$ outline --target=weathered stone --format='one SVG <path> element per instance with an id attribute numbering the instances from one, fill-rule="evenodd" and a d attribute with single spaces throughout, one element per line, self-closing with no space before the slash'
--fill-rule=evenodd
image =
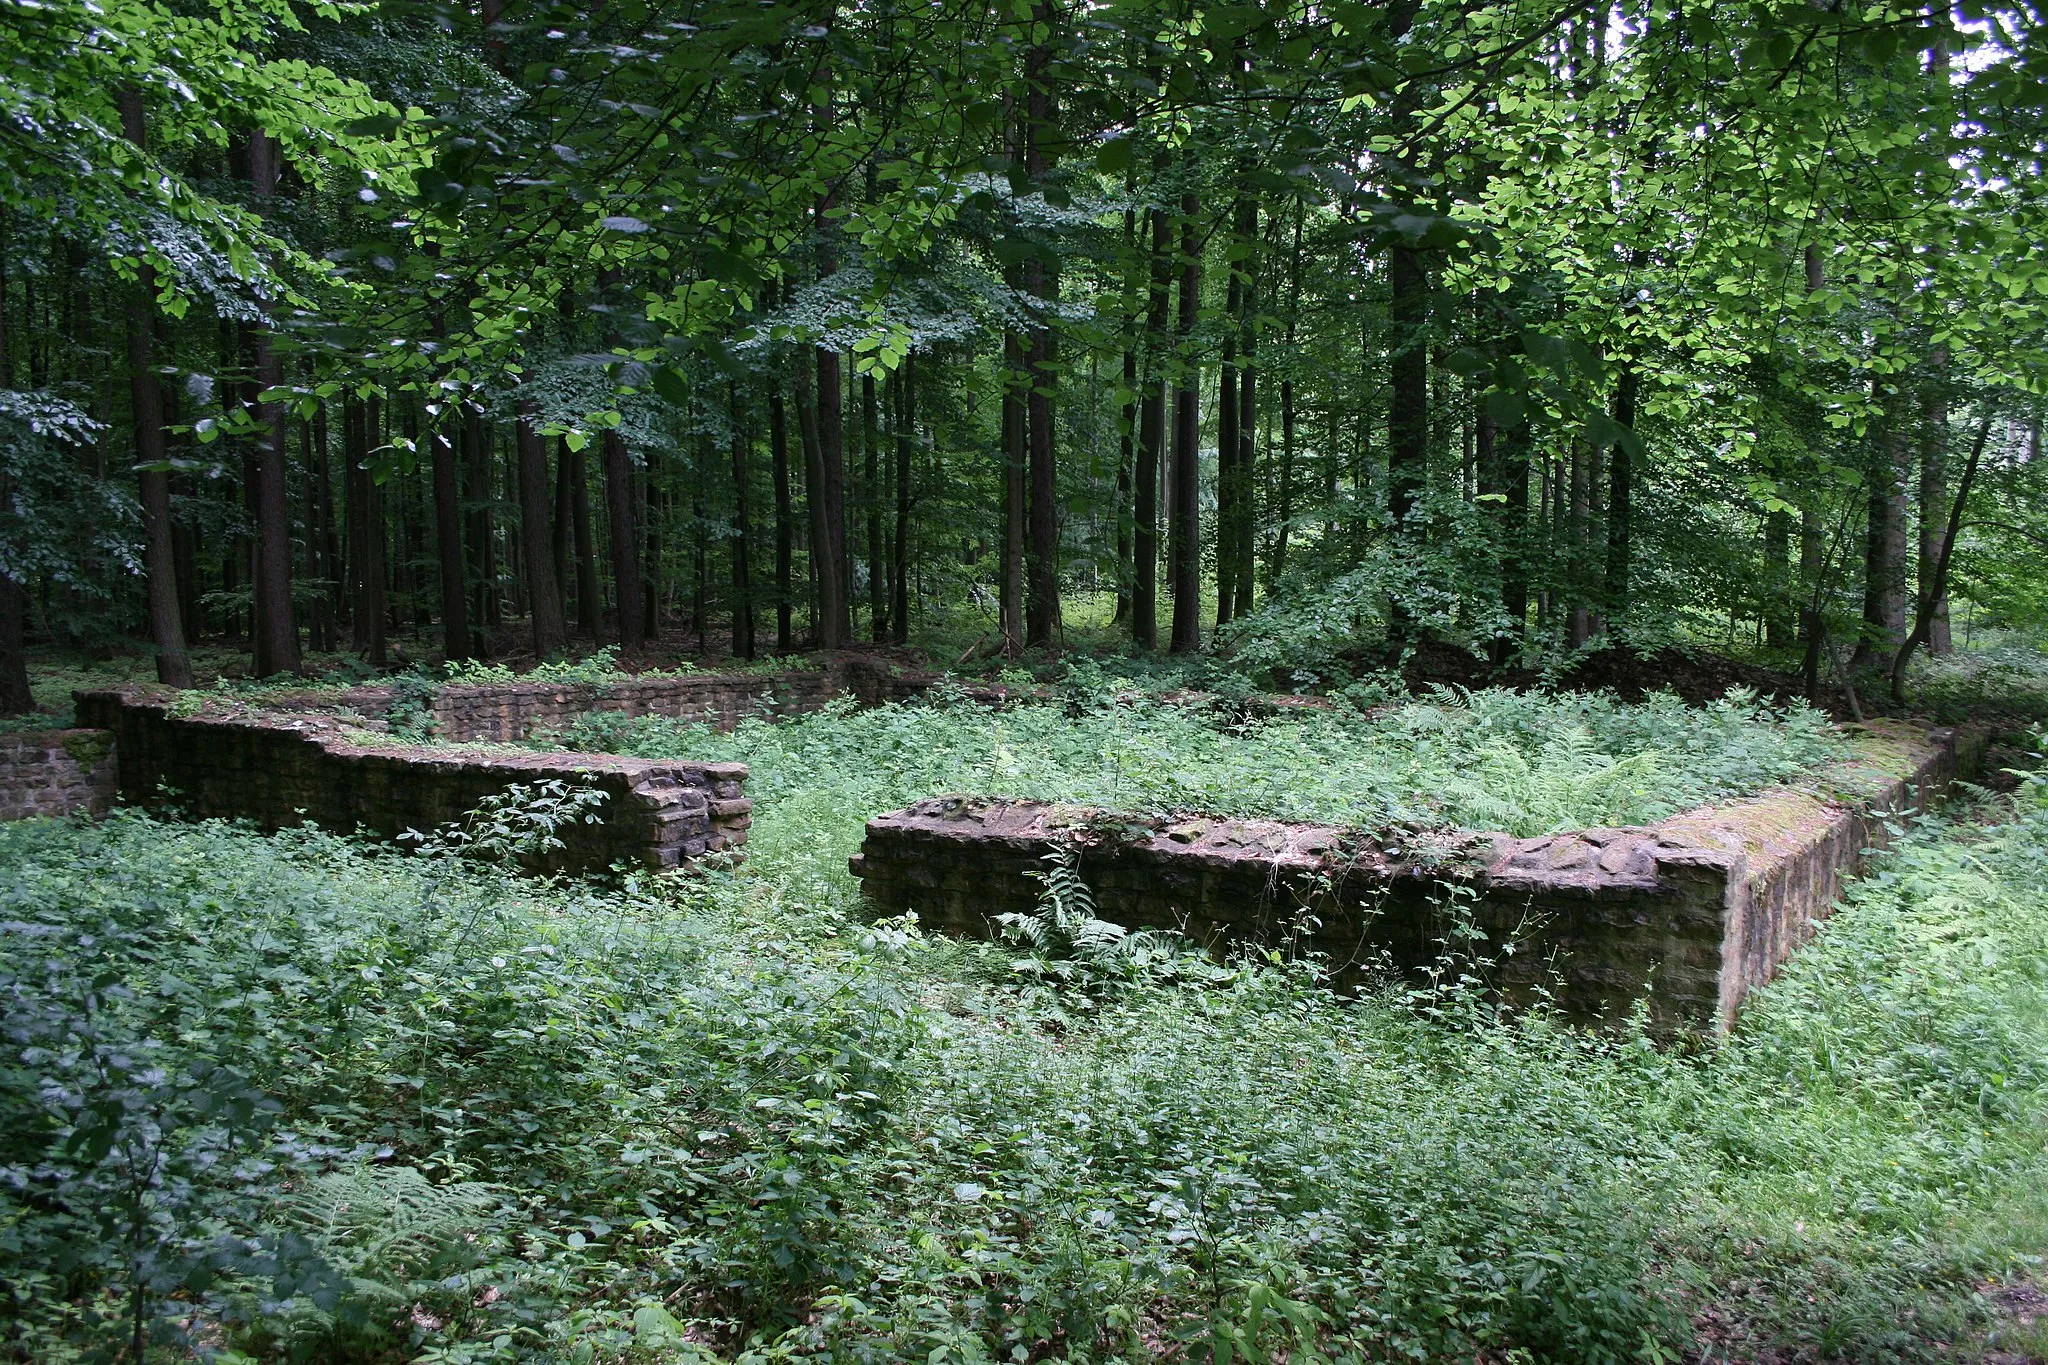
<path id="1" fill-rule="evenodd" d="M 104 729 L 78 728 L 0 735 L 0 819 L 18 819 L 42 816 L 63 816 L 81 812 L 99 815 L 109 809 L 118 791 L 120 773 L 114 753 L 114 736 Z"/>
<path id="2" fill-rule="evenodd" d="M 586 783 L 607 793 L 598 824 L 568 824 L 554 833 L 564 846 L 534 860 L 544 870 L 584 871 L 626 861 L 667 868 L 702 855 L 714 842 L 720 850 L 744 845 L 749 819 L 744 813 L 711 809 L 717 792 L 739 792 L 746 766 L 641 760 L 606 755 L 468 752 L 352 740 L 334 717 L 279 714 L 224 707 L 186 716 L 172 715 L 173 693 L 131 689 L 76 694 L 77 710 L 113 737 L 120 762 L 109 765 L 108 798 L 112 797 L 115 766 L 121 798 L 137 805 L 164 805 L 197 816 L 247 819 L 271 829 L 310 821 L 341 832 L 365 831 L 391 838 L 457 821 L 486 798 L 516 785 L 564 779 Z"/>
<path id="3" fill-rule="evenodd" d="M 1416 969 L 1437 961 L 1454 926 L 1479 933 L 1461 949 L 1494 960 L 1490 973 L 1513 999 L 1544 993 L 1576 1018 L 1615 1019 L 1646 998 L 1652 1023 L 1663 1031 L 1727 1029 L 1746 993 L 1767 980 L 1825 916 L 1866 849 L 1886 841 L 1886 814 L 1923 808 L 1982 761 L 1983 737 L 1897 722 L 1875 722 L 1854 732 L 1858 755 L 1805 786 L 1680 815 L 1655 826 L 1575 831 L 1531 839 L 1476 835 L 1466 861 L 1421 864 L 1339 827 L 1264 821 L 1158 820 L 1028 802 L 948 795 L 873 818 L 852 868 L 869 900 L 888 913 L 914 910 L 935 928 L 987 937 L 999 914 L 1032 910 L 1041 885 L 1029 876 L 1055 846 L 1073 846 L 1102 916 L 1130 927 L 1176 928 L 1207 947 L 1236 943 L 1320 954 L 1344 980 L 1381 955 L 1398 968 Z"/>

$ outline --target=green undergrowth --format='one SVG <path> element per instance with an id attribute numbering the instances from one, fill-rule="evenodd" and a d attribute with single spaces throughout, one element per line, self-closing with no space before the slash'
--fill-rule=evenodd
<path id="1" fill-rule="evenodd" d="M 846 702 L 785 722 L 745 719 L 728 735 L 696 723 L 592 711 L 557 739 L 567 748 L 641 756 L 745 761 L 757 820 L 750 853 L 778 876 L 808 869 L 814 894 L 847 886 L 843 868 L 867 816 L 941 793 L 969 793 L 1033 798 L 1140 811 L 1180 811 L 1321 821 L 1373 829 L 1446 826 L 1529 835 L 1565 828 L 1651 822 L 1681 810 L 1792 779 L 1844 751 L 1823 715 L 1803 707 L 1777 711 L 1739 692 L 1710 707 L 1690 707 L 1666 694 L 1630 706 L 1605 695 L 1438 690 L 1429 698 L 1370 713 L 1344 707 L 1266 720 L 1135 697 L 1110 678 L 1063 701 L 1003 708 L 938 699 L 862 710 Z"/>
<path id="2" fill-rule="evenodd" d="M 1976 1285 L 2030 1273 L 2048 1227 L 2042 1134 L 2048 1070 L 2048 799 L 2031 783 L 2007 823 L 1912 833 L 1760 998 L 1726 1047 L 1676 1047 L 1493 1012 L 1467 963 L 1429 990 L 1339 998 L 1316 986 L 1311 964 L 1248 962 L 1191 971 L 1167 948 L 1139 952 L 1089 927 L 1084 889 L 1055 877 L 1049 911 L 1003 946 L 927 938 L 906 921 L 866 924 L 757 872 L 565 887 L 512 879 L 456 852 L 405 855 L 306 830 L 269 837 L 216 824 L 26 822 L 0 828 L 0 1358 L 54 1362 L 146 1358 L 346 1362 L 1193 1361 L 1931 1359 L 1985 1322 Z"/>

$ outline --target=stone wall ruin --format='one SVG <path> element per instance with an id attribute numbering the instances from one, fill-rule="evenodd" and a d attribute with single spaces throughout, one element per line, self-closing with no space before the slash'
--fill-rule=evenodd
<path id="1" fill-rule="evenodd" d="M 1440 960 L 1446 935 L 1460 922 L 1483 936 L 1466 946 L 1507 996 L 1525 1001 L 1541 991 L 1574 1019 L 1614 1020 L 1644 1001 L 1653 1026 L 1664 1032 L 1726 1030 L 1747 992 L 1769 979 L 1826 914 L 1866 849 L 1885 843 L 1889 813 L 1923 809 L 1982 761 L 1983 736 L 1877 720 L 1855 731 L 1858 758 L 1825 771 L 1814 784 L 1681 815 L 1649 827 L 1580 830 L 1529 839 L 1490 834 L 1415 838 L 1400 847 L 1338 827 L 1267 820 L 1160 818 L 980 797 L 942 797 L 871 819 L 852 869 L 870 903 L 887 914 L 914 911 L 932 928 L 991 937 L 998 914 L 1032 910 L 1046 853 L 1072 846 L 1102 917 L 1128 927 L 1178 930 L 1209 949 L 1246 945 L 1320 955 L 1339 980 L 1357 982 L 1383 968 L 1411 972 Z"/>
<path id="2" fill-rule="evenodd" d="M 607 794 L 597 824 L 571 824 L 556 832 L 564 846 L 535 861 L 541 870 L 579 872 L 604 868 L 619 860 L 662 869 L 745 844 L 752 804 L 744 798 L 745 764 L 641 760 L 605 755 L 527 753 L 408 745 L 351 729 L 331 715 L 276 713 L 214 702 L 188 715 L 177 712 L 177 694 L 136 689 L 78 693 L 78 717 L 112 735 L 119 753 L 119 791 L 124 802 L 169 807 L 195 817 L 246 819 L 271 830 L 310 821 L 341 833 L 363 831 L 389 838 L 458 821 L 485 799 L 515 785 L 564 780 L 596 787 Z"/>

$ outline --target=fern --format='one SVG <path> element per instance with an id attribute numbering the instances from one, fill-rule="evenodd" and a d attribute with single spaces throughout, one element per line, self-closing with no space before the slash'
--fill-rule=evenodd
<path id="1" fill-rule="evenodd" d="M 1159 979 L 1176 975 L 1204 975 L 1192 964 L 1205 961 L 1181 935 L 1169 931 L 1129 929 L 1099 916 L 1093 894 L 1079 873 L 1079 848 L 1063 843 L 1044 855 L 1045 870 L 1031 874 L 1042 886 L 1038 907 L 1031 914 L 1009 913 L 996 917 L 1004 937 L 1030 950 L 1015 966 L 1019 972 L 1086 988 Z"/>
<path id="2" fill-rule="evenodd" d="M 500 1201 L 492 1186 L 468 1181 L 437 1185 L 412 1166 L 365 1166 L 312 1177 L 280 1197 L 275 1210 L 276 1224 L 302 1235 L 346 1285 L 346 1296 L 325 1305 L 302 1297 L 282 1306 L 270 1326 L 303 1359 L 345 1355 L 344 1340 L 384 1339 L 408 1307 L 415 1328 L 431 1320 L 418 1305 L 458 1287 L 481 1235 L 495 1219 Z"/>

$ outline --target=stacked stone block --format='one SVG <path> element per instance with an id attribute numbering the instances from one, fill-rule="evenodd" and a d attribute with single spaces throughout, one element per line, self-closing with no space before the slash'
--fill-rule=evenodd
<path id="1" fill-rule="evenodd" d="M 111 733 L 95 729 L 67 729 L 0 735 L 0 821 L 78 813 L 105 814 L 118 792 L 119 771 Z"/>
<path id="2" fill-rule="evenodd" d="M 1688 813 L 1649 827 L 1580 830 L 1528 840 L 1495 834 L 1412 837 L 1397 846 L 1333 826 L 1255 820 L 1170 819 L 977 797 L 944 797 L 872 819 L 852 868 L 870 901 L 885 912 L 914 911 L 932 927 L 967 935 L 991 936 L 999 915 L 1033 909 L 1045 856 L 1058 846 L 1073 849 L 1102 916 L 1129 928 L 1171 928 L 1212 949 L 1247 946 L 1322 957 L 1341 982 L 1419 971 L 1455 954 L 1512 1000 L 1542 995 L 1579 1020 L 1613 1020 L 1645 1002 L 1652 1025 L 1664 1032 L 1726 1030 L 1747 992 L 1769 979 L 1823 918 L 1866 849 L 1884 842 L 1888 813 L 1922 808 L 1981 761 L 1983 737 L 1877 721 L 1859 733 L 1860 758 L 1830 770 L 1809 787 Z"/>
<path id="3" fill-rule="evenodd" d="M 456 822 L 486 798 L 512 787 L 560 779 L 593 786 L 607 793 L 594 824 L 577 823 L 555 831 L 565 846 L 534 861 L 542 870 L 576 872 L 602 868 L 619 861 L 668 868 L 745 844 L 752 806 L 744 797 L 745 764 L 638 760 L 612 756 L 498 753 L 357 742 L 332 717 L 257 712 L 217 705 L 190 715 L 173 714 L 174 694 L 139 691 L 80 692 L 78 713 L 114 734 L 121 757 L 119 791 L 126 802 L 172 808 L 194 816 L 245 819 L 270 829 L 311 821 L 339 832 L 366 832 L 388 838 Z"/>

